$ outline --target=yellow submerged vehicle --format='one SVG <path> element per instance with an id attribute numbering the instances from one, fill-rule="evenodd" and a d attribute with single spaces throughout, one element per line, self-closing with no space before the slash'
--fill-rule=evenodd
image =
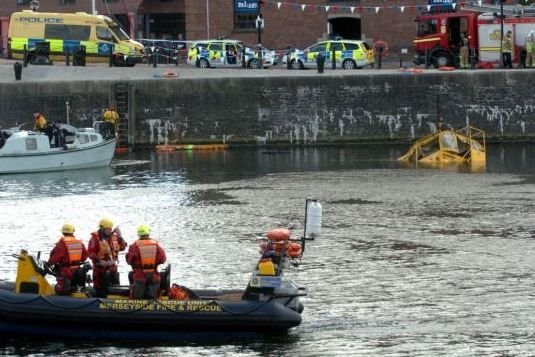
<path id="1" fill-rule="evenodd" d="M 401 156 L 398 160 L 404 162 L 428 164 L 467 163 L 479 166 L 484 166 L 486 162 L 486 152 L 485 131 L 469 126 L 467 126 L 457 130 L 447 129 L 440 129 L 419 139 L 413 144 L 405 155 Z"/>

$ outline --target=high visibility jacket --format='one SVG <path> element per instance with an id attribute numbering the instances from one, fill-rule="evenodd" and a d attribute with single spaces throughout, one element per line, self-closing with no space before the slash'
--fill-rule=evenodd
<path id="1" fill-rule="evenodd" d="M 130 246 L 126 258 L 127 263 L 132 266 L 134 273 L 134 281 L 145 280 L 148 275 L 152 276 L 153 281 L 157 281 L 159 278 L 159 274 L 157 271 L 157 266 L 166 262 L 166 256 L 164 250 L 155 239 L 148 238 L 146 239 L 140 239 Z"/>
<path id="2" fill-rule="evenodd" d="M 101 239 L 98 231 L 91 233 L 91 237 L 88 249 L 89 253 L 89 257 L 93 260 L 102 259 L 107 260 L 111 259 L 117 261 L 119 251 L 123 251 L 126 247 L 126 243 L 116 233 L 112 233 L 111 237 Z"/>
<path id="3" fill-rule="evenodd" d="M 86 259 L 82 259 L 83 256 L 84 246 L 82 242 L 73 236 L 63 236 L 62 239 L 66 246 L 69 260 L 69 266 L 77 267 Z"/>
<path id="4" fill-rule="evenodd" d="M 59 275 L 64 277 L 71 278 L 75 270 L 79 268 L 79 265 L 87 259 L 88 254 L 84 244 L 73 236 L 65 236 L 60 238 L 52 250 L 48 262 L 51 265 L 58 265 L 60 268 Z"/>
<path id="5" fill-rule="evenodd" d="M 106 239 L 100 239 L 99 242 L 99 247 L 98 258 L 101 260 L 109 260 L 113 258 L 113 254 L 111 248 Z"/>
<path id="6" fill-rule="evenodd" d="M 118 113 L 116 111 L 112 110 L 106 110 L 103 115 L 104 121 L 109 122 L 113 124 L 116 124 L 119 119 Z"/>
<path id="7" fill-rule="evenodd" d="M 526 47 L 526 52 L 530 53 L 535 52 L 535 38 L 529 37 L 526 40 L 525 49 Z"/>
<path id="8" fill-rule="evenodd" d="M 509 37 L 505 36 L 502 42 L 502 51 L 506 53 L 512 53 L 513 49 L 513 42 L 511 37 Z"/>
<path id="9" fill-rule="evenodd" d="M 42 115 L 39 115 L 35 120 L 34 127 L 36 130 L 43 131 L 45 130 L 47 126 L 47 122 L 46 118 Z"/>
<path id="10" fill-rule="evenodd" d="M 139 254 L 141 262 L 141 267 L 144 272 L 150 272 L 156 269 L 157 242 L 152 239 L 140 239 L 134 243 L 139 250 Z"/>

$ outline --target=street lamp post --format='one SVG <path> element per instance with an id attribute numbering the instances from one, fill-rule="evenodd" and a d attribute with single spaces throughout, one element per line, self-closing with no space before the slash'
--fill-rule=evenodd
<path id="1" fill-rule="evenodd" d="M 258 38 L 256 39 L 258 39 L 257 43 L 259 44 L 263 43 L 261 41 L 261 32 L 263 23 L 262 14 L 259 12 L 257 16 L 256 23 Z"/>
<path id="2" fill-rule="evenodd" d="M 39 0 L 32 0 L 29 5 L 30 5 L 31 10 L 34 12 L 38 10 L 39 8 L 39 4 L 40 6 Z"/>
<path id="3" fill-rule="evenodd" d="M 503 46 L 504 28 L 504 19 L 503 6 L 504 0 L 500 0 L 500 63 L 500 68 L 504 68 L 503 51 Z"/>

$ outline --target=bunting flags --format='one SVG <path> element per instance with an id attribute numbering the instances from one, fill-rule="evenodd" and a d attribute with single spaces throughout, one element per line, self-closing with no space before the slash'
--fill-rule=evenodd
<path id="1" fill-rule="evenodd" d="M 442 9 L 444 10 L 451 9 L 455 10 L 459 4 L 464 6 L 465 2 L 459 3 L 454 2 L 447 4 L 449 3 L 421 5 L 403 5 L 365 6 L 360 5 L 356 6 L 348 6 L 338 5 L 334 6 L 326 5 L 314 5 L 291 2 L 268 0 L 264 0 L 264 7 L 273 5 L 277 10 L 286 9 L 300 10 L 304 13 L 308 11 L 315 11 L 319 13 L 347 13 L 354 14 L 356 9 L 357 13 L 365 12 L 378 14 L 383 11 L 387 10 L 405 13 L 405 10 L 417 10 L 421 12 Z M 478 5 L 482 6 L 483 0 L 477 0 Z M 384 0 L 386 5 L 388 0 Z"/>

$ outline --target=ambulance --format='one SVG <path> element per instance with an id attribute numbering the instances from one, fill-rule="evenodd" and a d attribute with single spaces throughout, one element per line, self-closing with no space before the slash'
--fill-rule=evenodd
<path id="1" fill-rule="evenodd" d="M 88 62 L 108 62 L 111 54 L 114 66 L 133 66 L 137 63 L 142 61 L 144 53 L 143 45 L 131 39 L 113 20 L 106 16 L 89 14 L 84 12 L 68 13 L 56 13 L 34 12 L 30 10 L 12 13 L 10 20 L 8 34 L 8 53 L 10 58 L 22 59 L 25 53 L 29 58 L 35 51 L 38 43 L 48 42 L 50 49 L 50 59 L 63 60 L 68 52 L 72 55 L 81 46 L 85 46 L 86 58 Z"/>

